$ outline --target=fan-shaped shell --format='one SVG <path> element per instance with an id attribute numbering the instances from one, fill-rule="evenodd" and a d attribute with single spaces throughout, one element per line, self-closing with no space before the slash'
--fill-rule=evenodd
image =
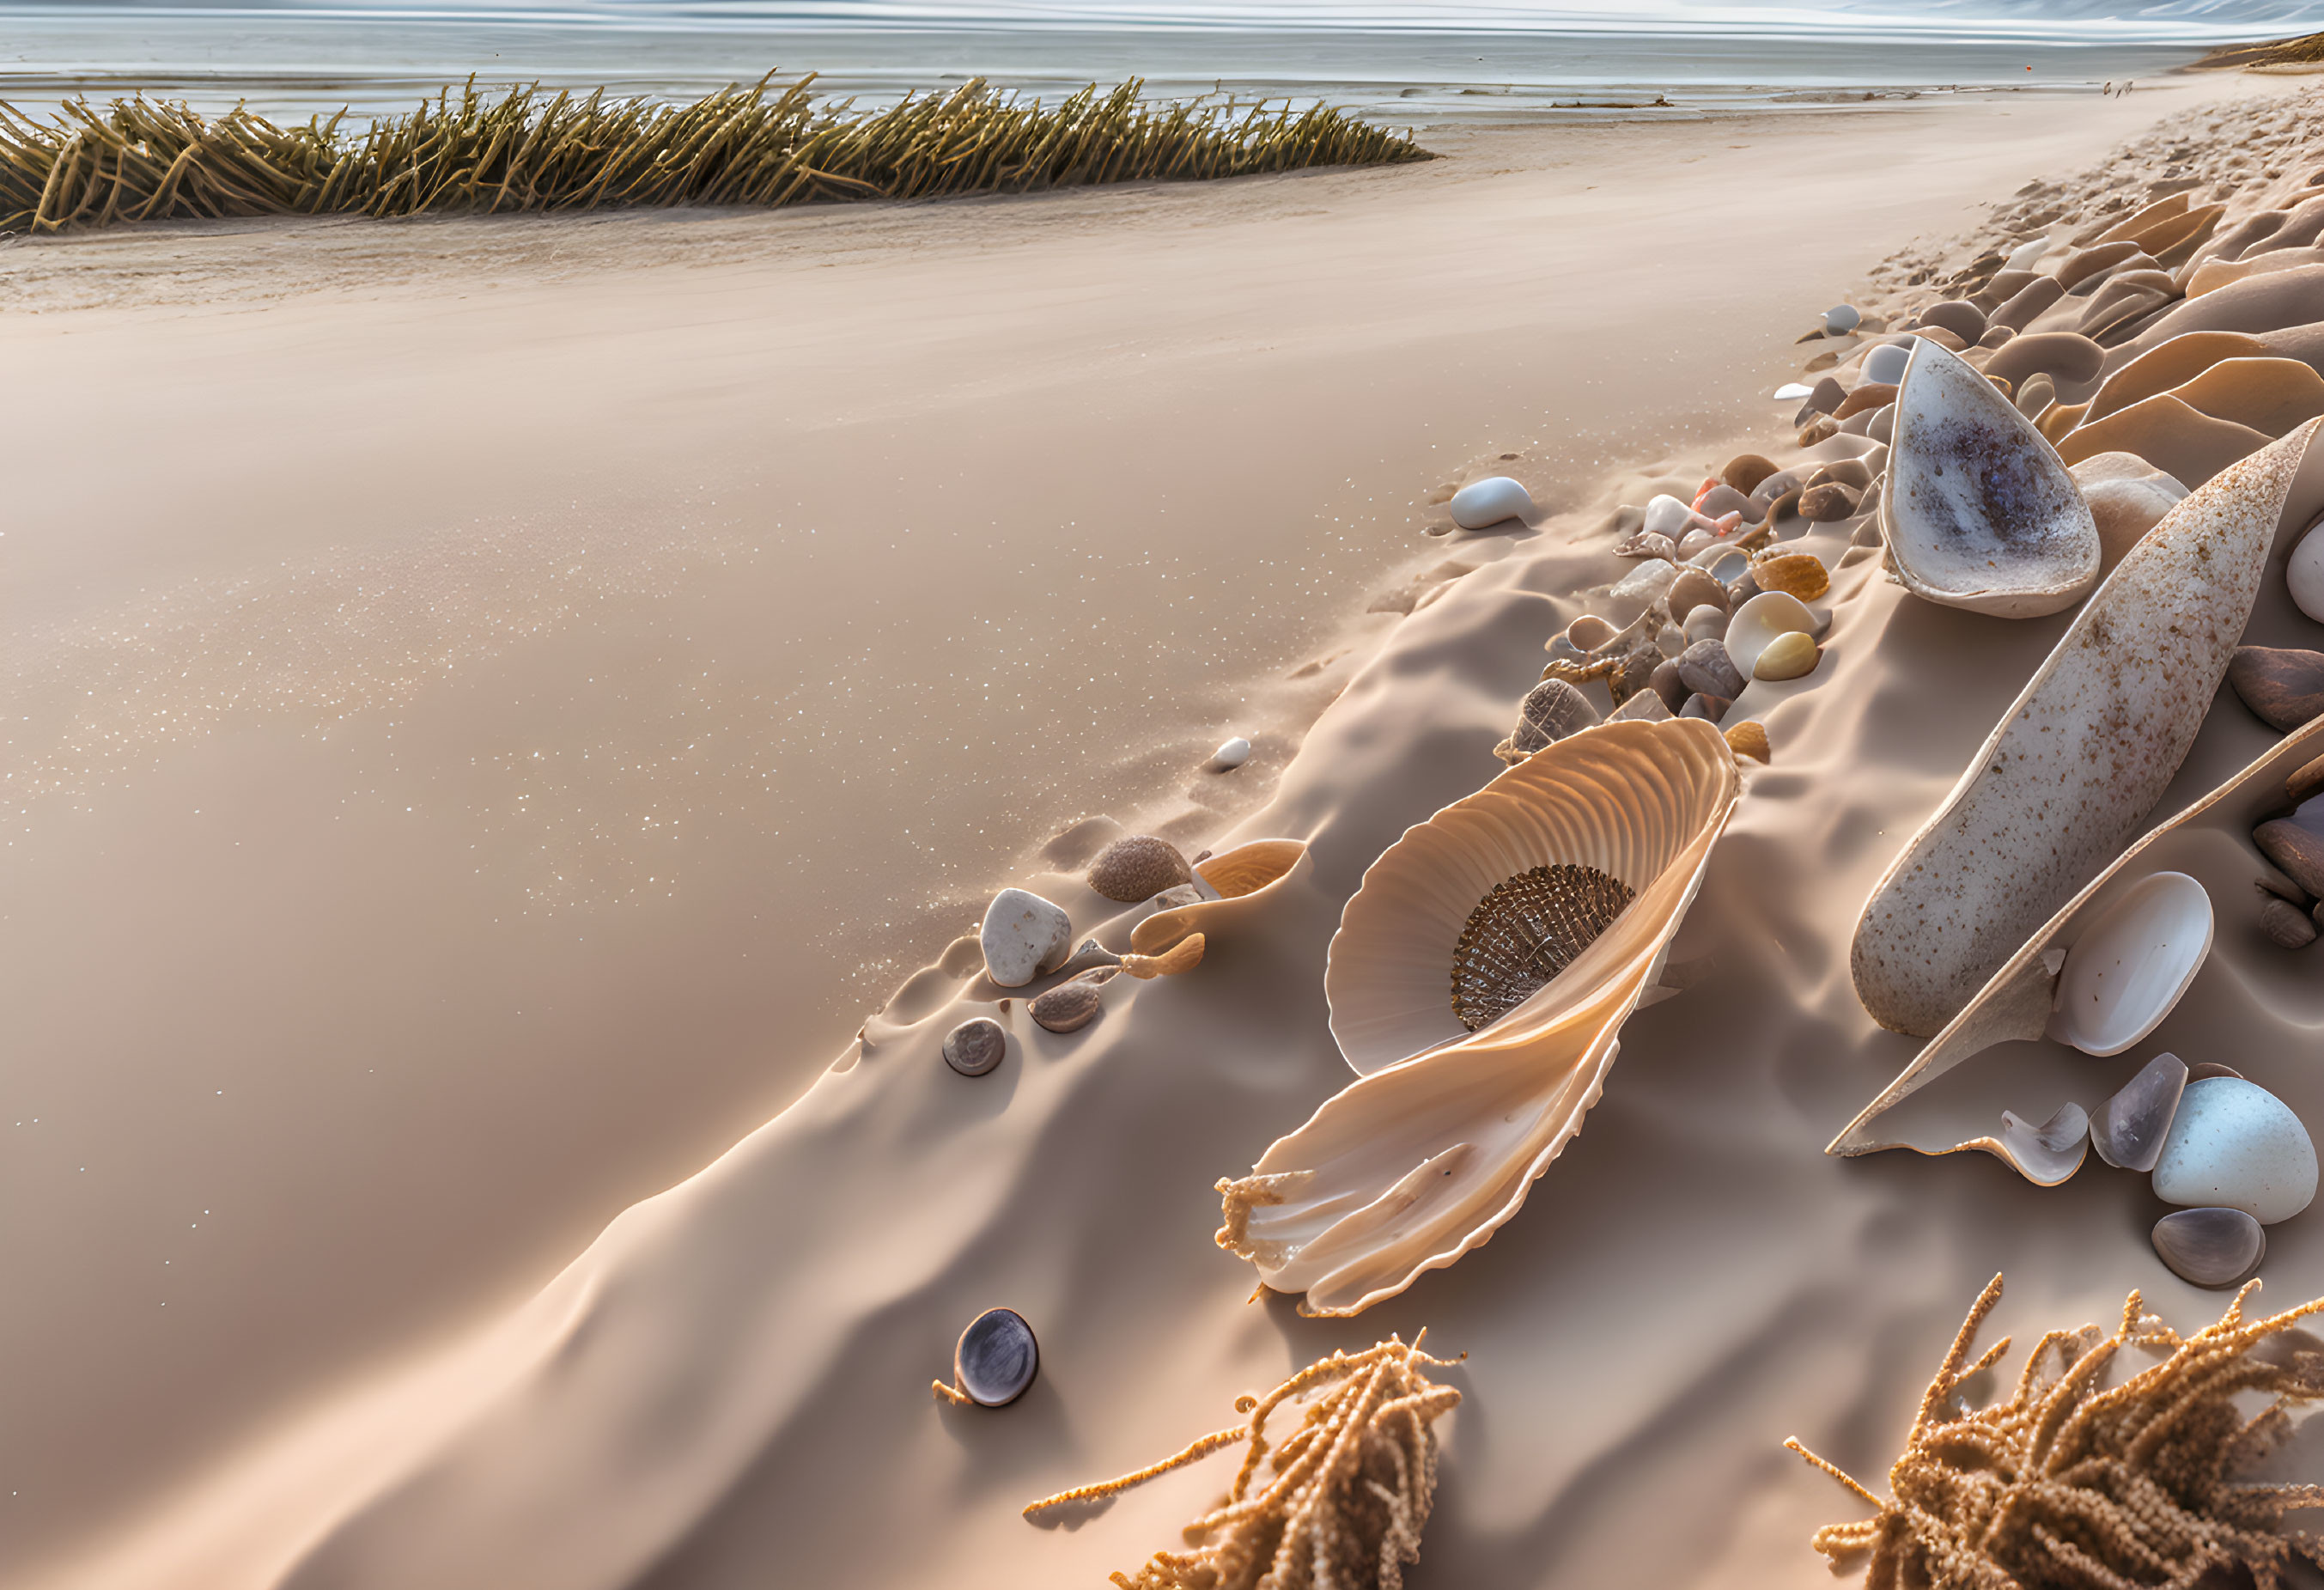
<path id="1" fill-rule="evenodd" d="M 1740 790 L 1735 760 L 1717 729 L 1702 719 L 1608 723 L 1559 741 L 1406 834 L 1369 870 L 1332 943 L 1325 978 L 1333 1032 L 1360 1078 L 1323 1105 L 1300 1130 L 1273 1143 L 1247 1179 L 1220 1183 L 1226 1208 L 1220 1243 L 1254 1262 L 1269 1288 L 1305 1294 L 1306 1312 L 1348 1315 L 1404 1290 L 1425 1270 L 1448 1265 L 1516 1213 L 1528 1188 L 1579 1129 L 1617 1052 L 1618 1029 L 1655 980 Z M 1536 867 L 1584 866 L 1628 885 L 1636 898 L 1556 975 L 1496 1021 L 1471 1033 L 1455 1013 L 1448 987 L 1456 949 L 1473 912 L 1498 886 Z"/>

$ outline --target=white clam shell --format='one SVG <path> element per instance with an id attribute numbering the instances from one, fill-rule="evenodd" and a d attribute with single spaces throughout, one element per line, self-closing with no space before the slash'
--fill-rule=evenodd
<path id="1" fill-rule="evenodd" d="M 2128 555 L 2077 616 L 1977 754 L 1955 789 L 1899 853 L 1869 895 L 1851 946 L 1852 980 L 1868 1012 L 1886 1028 L 1929 1036 L 1956 1018 L 2007 956 L 2088 884 L 2136 832 L 2186 756 L 2245 627 L 2316 423 L 2227 468 L 2172 510 Z"/>
<path id="2" fill-rule="evenodd" d="M 2081 599 L 2098 581 L 2101 546 L 2090 510 L 2053 448 L 1979 372 L 1929 338 L 1916 340 L 1894 409 L 1894 439 L 1880 504 L 1893 568 L 1907 589 L 1929 601 L 2008 617 L 2030 617 L 2058 611 Z"/>
<path id="3" fill-rule="evenodd" d="M 1510 476 L 1494 476 L 1471 483 L 1455 493 L 1449 504 L 1453 522 L 1463 529 L 1480 530 L 1510 519 L 1530 520 L 1536 507 L 1525 485 Z"/>
<path id="4" fill-rule="evenodd" d="M 2182 872 L 2163 871 L 2141 878 L 2098 912 L 2072 942 L 2060 975 L 2048 1035 L 2094 1056 L 2111 1056 L 2135 1045 L 2160 1024 L 2190 985 L 2211 948 L 2215 926 L 2211 901 L 2200 883 Z"/>
<path id="5" fill-rule="evenodd" d="M 1740 790 L 1735 759 L 1716 728 L 1702 720 L 1607 723 L 1557 742 L 1406 834 L 1369 870 L 1332 943 L 1325 980 L 1332 1030 L 1351 1068 L 1364 1075 L 1267 1151 L 1250 1177 L 1226 1184 L 1224 1243 L 1252 1261 L 1270 1289 L 1304 1294 L 1306 1312 L 1347 1315 L 1403 1290 L 1424 1271 L 1450 1264 L 1517 1212 L 1529 1187 L 1578 1131 L 1617 1052 L 1618 1029 L 1651 986 Z M 1447 990 L 1454 948 L 1476 904 L 1497 885 L 1535 865 L 1588 864 L 1635 888 L 1630 905 L 1558 975 L 1499 1020 L 1468 1033 L 1452 1011 Z"/>
<path id="6" fill-rule="evenodd" d="M 2313 1198 L 2318 1185 L 2319 1163 L 2310 1134 L 2291 1108 L 2263 1087 L 2241 1078 L 2211 1077 L 2188 1085 L 2153 1174 L 2153 1190 L 2163 1201 L 2181 1206 L 2238 1207 L 2266 1225 L 2301 1213 Z"/>
<path id="7" fill-rule="evenodd" d="M 1748 681 L 1756 677 L 1755 671 L 1759 656 L 1779 635 L 1788 633 L 1814 633 L 1819 626 L 1814 615 L 1805 604 L 1784 591 L 1765 591 L 1747 600 L 1732 615 L 1722 639 L 1738 672 Z"/>

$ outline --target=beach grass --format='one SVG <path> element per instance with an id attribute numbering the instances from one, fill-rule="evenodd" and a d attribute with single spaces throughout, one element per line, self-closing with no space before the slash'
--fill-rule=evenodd
<path id="1" fill-rule="evenodd" d="M 2226 69 L 2260 66 L 2292 66 L 2324 63 L 2324 32 L 2290 39 L 2216 48 L 2193 64 L 2194 69 Z"/>
<path id="2" fill-rule="evenodd" d="M 244 107 L 209 117 L 183 104 L 131 97 L 99 108 L 75 99 L 45 123 L 0 104 L 0 233 L 49 233 L 148 220 L 269 216 L 549 212 L 678 205 L 770 207 L 806 202 L 1014 193 L 1130 180 L 1216 179 L 1314 167 L 1397 163 L 1432 158 L 1406 134 L 1371 125 L 1322 105 L 1301 111 L 1222 99 L 1147 102 L 1137 79 L 1108 91 L 1093 85 L 1050 106 L 974 81 L 945 95 L 912 95 L 892 106 L 867 111 L 815 96 L 812 76 L 776 91 L 767 79 L 676 105 L 519 87 L 501 95 L 448 88 L 408 114 L 351 125 L 346 112 L 281 127 Z"/>

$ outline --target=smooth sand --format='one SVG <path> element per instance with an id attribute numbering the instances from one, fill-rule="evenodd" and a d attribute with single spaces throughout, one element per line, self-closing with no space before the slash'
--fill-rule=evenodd
<path id="1" fill-rule="evenodd" d="M 1550 629 L 1612 565 L 1591 526 L 1615 466 L 1692 474 L 1766 424 L 1797 328 L 1914 234 L 1952 235 L 2027 177 L 2075 165 L 2185 102 L 2253 88 L 2215 78 L 2119 100 L 2006 99 L 1849 116 L 1443 137 L 1434 165 L 1237 184 L 772 217 L 208 229 L 19 247 L 0 257 L 12 490 L 1 545 L 12 827 L 0 875 L 0 1000 L 10 1012 L 0 1324 L 0 1577 L 70 1586 L 1087 1584 L 1165 1544 L 1219 1478 L 1185 1473 L 1074 1527 L 1030 1528 L 1019 1502 L 1141 1463 L 1225 1420 L 1233 1395 L 1325 1350 L 1422 1326 L 1471 1359 L 1419 1585 L 1809 1584 L 1805 1529 L 1847 1508 L 1775 1445 L 1794 1431 L 1874 1470 L 1963 1302 L 2006 1266 L 2012 1322 L 2107 1312 L 2134 1281 L 2191 1318 L 2210 1308 L 2153 1262 L 2136 1198 L 2097 1177 L 2039 1196 L 1995 1162 L 1827 1161 L 1821 1145 L 1910 1051 L 1857 1007 L 1845 974 L 1848 927 L 1889 851 L 1942 793 L 2055 630 L 1936 613 L 1862 578 L 1818 690 L 1788 707 L 1679 948 L 1704 980 L 1638 1018 L 1589 1129 L 1491 1245 L 1355 1322 L 1303 1322 L 1212 1245 L 1213 1191 L 1345 1079 L 1320 1002 L 1323 947 L 1362 868 L 1407 824 L 1481 783 Z M 808 1087 L 861 1021 L 1007 881 L 1051 891 L 1094 928 L 1091 898 L 1017 860 L 1084 811 L 1213 844 L 1225 833 L 1312 837 L 1314 874 L 1191 978 L 1118 991 L 1086 1033 L 1032 1040 L 974 1084 L 935 1060 L 958 985 L 925 973 L 887 1011 L 871 1057 Z M 1002 1416 L 930 1404 L 961 1323 L 1003 1300 L 1042 1333 L 1043 1378 Z M 1430 497 L 1484 463 L 1522 473 L 1565 518 L 1537 538 L 1425 539 Z M 2269 1274 L 2304 1296 L 2320 1264 L 2295 1225 L 2279 1233 Z M 1231 779 L 1198 768 L 1230 728 L 1260 745 Z"/>

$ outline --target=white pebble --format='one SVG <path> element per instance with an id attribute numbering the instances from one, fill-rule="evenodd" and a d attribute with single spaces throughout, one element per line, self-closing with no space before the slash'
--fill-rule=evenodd
<path id="1" fill-rule="evenodd" d="M 1837 337 L 1854 331 L 1861 320 L 1861 312 L 1852 306 L 1844 303 L 1835 306 L 1828 310 L 1824 318 L 1825 329 L 1829 335 Z"/>
<path id="2" fill-rule="evenodd" d="M 988 976 L 997 985 L 1015 988 L 1063 964 L 1072 951 L 1072 924 L 1065 909 L 1030 892 L 1011 888 L 1001 891 L 991 902 L 981 927 L 980 938 Z"/>
<path id="3" fill-rule="evenodd" d="M 1901 381 L 1911 355 L 1910 344 L 1887 343 L 1876 347 L 1865 357 L 1861 368 L 1862 378 L 1867 384 L 1895 384 Z"/>
<path id="4" fill-rule="evenodd" d="M 1643 527 L 1646 531 L 1667 536 L 1676 542 L 1695 518 L 1690 504 L 1674 496 L 1665 494 L 1654 496 L 1646 506 Z"/>
<path id="5" fill-rule="evenodd" d="M 1455 523 L 1465 530 L 1480 530 L 1513 518 L 1529 521 L 1536 507 L 1524 485 L 1509 476 L 1495 476 L 1471 483 L 1457 491 L 1450 501 L 1450 511 Z"/>
<path id="6" fill-rule="evenodd" d="M 1776 389 L 1772 395 L 1774 400 L 1781 402 L 1795 402 L 1802 401 L 1813 394 L 1812 386 L 1798 383 L 1789 383 Z"/>
<path id="7" fill-rule="evenodd" d="M 2266 1225 L 2300 1213 L 2312 1199 L 2318 1185 L 2318 1162 L 2310 1136 L 2293 1112 L 2267 1090 L 2241 1078 L 2211 1077 L 2187 1085 L 2153 1175 L 2153 1190 L 2163 1201 L 2185 1206 L 2239 1207 Z"/>
<path id="8" fill-rule="evenodd" d="M 1251 753 L 1251 744 L 1247 738 L 1237 736 L 1224 741 L 1213 753 L 1213 764 L 1222 771 L 1239 767 L 1248 761 Z"/>
<path id="9" fill-rule="evenodd" d="M 2301 611 L 2310 618 L 2324 624 L 2324 523 L 2310 529 L 2297 544 L 2287 560 L 2286 578 L 2291 596 Z"/>

